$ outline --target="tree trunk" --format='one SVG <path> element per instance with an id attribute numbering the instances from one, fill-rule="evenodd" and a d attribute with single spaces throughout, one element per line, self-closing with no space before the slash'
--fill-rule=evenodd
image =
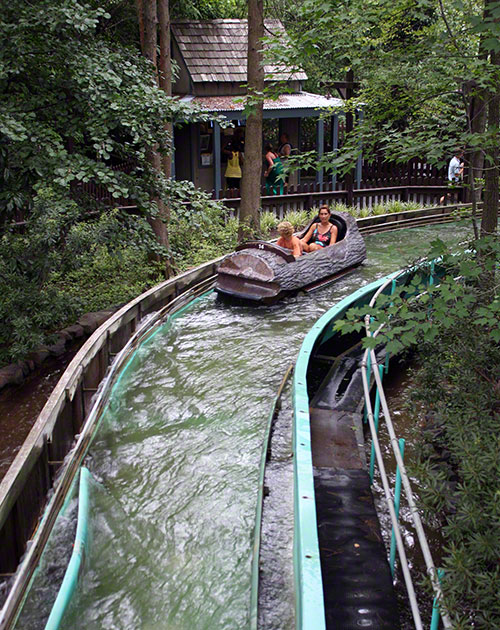
<path id="1" fill-rule="evenodd" d="M 472 134 L 483 134 L 486 126 L 487 112 L 487 107 L 486 94 L 484 89 L 475 88 L 477 92 L 472 96 L 469 117 L 470 130 Z M 477 148 L 469 153 L 469 162 L 467 200 L 472 202 L 472 196 L 475 197 L 476 202 L 480 202 L 482 190 L 481 186 L 476 184 L 475 179 L 483 177 L 484 155 L 482 148 Z"/>
<path id="2" fill-rule="evenodd" d="M 252 237 L 260 228 L 260 222 L 259 211 L 261 203 L 260 188 L 261 190 L 262 154 L 262 136 L 263 102 L 261 98 L 264 88 L 264 76 L 263 61 L 261 49 L 264 35 L 263 0 L 248 0 L 248 49 L 247 72 L 247 97 L 257 97 L 258 103 L 252 106 L 251 112 L 247 118 L 245 140 L 245 155 L 242 174 L 241 188 L 240 223 L 238 234 L 239 243 Z"/>
<path id="3" fill-rule="evenodd" d="M 157 71 L 157 4 L 156 0 L 143 0 L 144 30 L 144 38 L 143 55 L 148 59 L 152 61 Z"/>
<path id="4" fill-rule="evenodd" d="M 494 144 L 493 146 L 489 146 L 486 152 L 485 177 L 485 189 L 483 211 L 481 225 L 481 236 L 495 233 L 497 229 L 498 219 L 499 195 L 499 154 L 498 145 Z M 498 86 L 495 91 L 489 93 L 488 112 L 488 128 L 489 132 L 498 134 L 500 119 L 500 94 Z M 498 74 L 500 70 L 500 52 L 491 53 L 491 62 Z"/>
<path id="5" fill-rule="evenodd" d="M 172 76 L 171 55 L 170 53 L 171 45 L 169 5 L 169 0 L 158 0 L 159 36 L 160 45 L 159 68 L 159 83 L 160 87 L 168 97 L 172 95 Z M 169 154 L 163 156 L 162 161 L 163 172 L 167 178 L 171 178 L 171 164 L 172 156 L 170 152 Z M 173 147 L 173 127 L 172 123 L 165 123 L 165 129 L 172 141 Z"/>
<path id="6" fill-rule="evenodd" d="M 143 0 L 136 0 L 136 6 L 139 29 L 139 33 L 141 51 L 144 55 L 144 13 Z"/>
<path id="7" fill-rule="evenodd" d="M 157 32 L 157 0 L 142 0 L 144 23 L 144 43 L 142 51 L 144 56 L 152 62 L 155 68 L 158 81 L 157 54 L 157 45 L 158 41 Z M 151 196 L 158 207 L 158 216 L 149 220 L 152 228 L 160 244 L 168 249 L 169 245 L 167 225 L 168 215 L 168 209 L 163 200 L 156 195 Z M 158 151 L 157 146 L 153 146 L 148 153 L 148 160 L 154 172 L 158 173 L 162 173 L 162 157 Z M 167 261 L 165 269 L 165 274 L 168 278 L 171 273 L 170 263 Z"/>

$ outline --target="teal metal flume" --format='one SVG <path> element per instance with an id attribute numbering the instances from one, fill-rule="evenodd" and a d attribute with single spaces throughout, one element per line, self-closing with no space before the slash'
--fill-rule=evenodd
<path id="1" fill-rule="evenodd" d="M 316 351 L 324 361 L 320 348 L 341 346 L 340 335 L 334 329 L 335 322 L 343 318 L 348 309 L 367 305 L 374 295 L 382 293 L 391 294 L 397 285 L 406 285 L 417 272 L 425 283 L 431 284 L 435 282 L 435 277 L 440 271 L 435 261 L 402 272 L 393 273 L 356 291 L 341 301 L 323 315 L 308 332 L 301 347 L 295 367 L 293 386 L 294 425 L 293 432 L 295 461 L 294 466 L 294 506 L 295 516 L 294 539 L 294 566 L 296 585 L 296 626 L 298 630 L 324 630 L 332 625 L 328 623 L 325 602 L 331 596 L 332 586 L 330 580 L 328 592 L 325 585 L 327 561 L 323 561 L 318 533 L 318 520 L 320 512 L 318 489 L 325 470 L 323 463 L 319 469 L 313 464 L 314 455 L 313 433 L 322 416 L 315 410 L 315 425 L 310 424 L 313 401 L 308 383 L 308 372 Z M 368 607 L 362 610 L 361 602 L 358 607 L 368 624 Z M 371 358 L 377 370 L 375 352 L 371 351 Z M 369 488 L 369 476 L 366 470 L 366 480 L 362 482 Z M 343 475 L 351 480 L 360 476 L 356 475 Z M 410 287 L 408 295 L 412 295 L 415 289 Z M 322 520 L 322 528 L 330 526 Z M 331 555 L 339 553 L 330 548 Z M 331 415 L 330 423 L 337 422 Z M 374 416 L 369 408 L 370 420 Z M 333 540 L 329 547 L 335 547 Z M 361 364 L 361 357 L 356 360 Z M 385 557 L 382 563 L 387 564 Z M 351 444 L 355 446 L 353 437 Z"/>
<path id="2" fill-rule="evenodd" d="M 65 612 L 77 587 L 79 574 L 82 570 L 88 542 L 89 495 L 89 485 L 91 474 L 87 468 L 83 467 L 80 470 L 80 476 L 78 502 L 78 516 L 77 527 L 73 551 L 55 602 L 44 630 L 58 630 Z"/>

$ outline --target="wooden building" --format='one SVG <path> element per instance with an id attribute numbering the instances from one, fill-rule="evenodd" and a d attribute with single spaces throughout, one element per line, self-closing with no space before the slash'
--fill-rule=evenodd
<path id="1" fill-rule="evenodd" d="M 190 180 L 197 186 L 208 191 L 214 190 L 217 198 L 224 189 L 224 165 L 222 149 L 235 133 L 244 138 L 245 121 L 243 96 L 246 92 L 247 68 L 247 21 L 238 19 L 220 19 L 205 21 L 177 21 L 172 23 L 172 55 L 179 68 L 179 75 L 173 87 L 173 93 L 183 100 L 197 104 L 207 111 L 225 117 L 233 122 L 235 128 L 223 129 L 215 122 L 188 124 L 175 130 L 175 177 Z M 339 111 L 343 104 L 341 98 L 331 98 L 303 91 L 302 86 L 307 77 L 305 73 L 288 68 L 265 65 L 266 84 L 278 81 L 283 84 L 278 98 L 264 100 L 264 142 L 269 142 L 277 148 L 282 134 L 286 132 L 293 148 L 304 150 L 304 131 L 306 119 L 314 119 L 307 124 L 310 138 L 311 122 L 315 123 L 315 136 L 309 149 L 316 149 L 319 154 L 338 147 Z M 281 23 L 276 20 L 267 20 L 265 26 L 268 34 L 284 38 L 286 34 Z M 314 178 L 322 186 L 323 172 L 314 172 Z M 291 176 L 290 185 L 299 183 L 300 172 Z M 319 116 L 326 111 L 332 113 L 326 120 Z"/>

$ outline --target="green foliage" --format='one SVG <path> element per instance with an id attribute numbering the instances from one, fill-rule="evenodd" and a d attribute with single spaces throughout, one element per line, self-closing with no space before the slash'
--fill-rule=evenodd
<path id="1" fill-rule="evenodd" d="M 309 222 L 309 218 L 307 210 L 300 210 L 298 211 L 288 211 L 284 217 L 284 220 L 290 222 L 296 231 L 297 230 L 305 226 Z"/>
<path id="2" fill-rule="evenodd" d="M 419 209 L 422 208 L 422 204 L 415 202 L 404 202 L 396 200 L 390 202 L 374 204 L 372 205 L 370 214 L 375 216 L 385 214 L 396 213 Z"/>
<path id="3" fill-rule="evenodd" d="M 151 254 L 158 252 L 158 243 L 145 217 L 128 216 L 117 210 L 109 210 L 89 218 L 75 202 L 62 197 L 49 188 L 45 188 L 35 197 L 33 209 L 23 233 L 5 232 L 0 238 L 0 290 L 4 298 L 0 303 L 0 365 L 23 358 L 41 343 L 49 341 L 53 333 L 85 312 L 125 302 L 159 280 L 158 265 L 147 263 Z"/>
<path id="4" fill-rule="evenodd" d="M 275 0 L 279 16 L 284 20 L 289 36 L 286 42 L 278 37 L 271 38 L 269 56 L 272 61 L 304 69 L 309 77 L 306 87 L 309 91 L 338 96 L 334 82 L 345 80 L 347 71 L 352 70 L 356 82 L 354 98 L 342 105 L 342 110 L 363 107 L 363 122 L 357 124 L 337 152 L 328 152 L 320 159 L 312 152 L 295 156 L 288 162 L 292 169 L 302 168 L 334 170 L 341 176 L 352 168 L 362 149 L 365 158 L 371 155 L 383 156 L 392 161 L 406 162 L 417 156 L 442 167 L 450 159 L 456 146 L 480 149 L 487 154 L 498 145 L 497 128 L 485 129 L 474 126 L 470 116 L 474 102 L 486 90 L 490 95 L 497 94 L 500 81 L 500 67 L 491 52 L 498 49 L 498 25 L 495 16 L 498 11 L 495 3 L 474 3 L 446 0 L 437 5 L 424 0 L 366 1 L 355 0 L 347 4 L 331 0 L 308 0 L 298 3 Z"/>
<path id="5" fill-rule="evenodd" d="M 183 195 L 183 203 L 176 203 L 172 210 L 170 220 L 170 245 L 176 266 L 181 271 L 214 259 L 233 250 L 237 244 L 238 222 L 234 219 L 226 219 L 226 211 L 219 202 L 212 201 L 206 193 L 198 190 L 191 184 L 187 182 L 174 184 Z"/>
<path id="6" fill-rule="evenodd" d="M 500 346 L 491 338 L 492 312 L 488 309 L 488 321 L 483 329 L 472 325 L 469 318 L 462 319 L 457 327 L 436 339 L 432 344 L 424 343 L 419 348 L 419 370 L 417 374 L 417 387 L 413 394 L 413 404 L 423 404 L 432 411 L 432 423 L 419 450 L 417 463 L 412 473 L 419 476 L 422 508 L 435 521 L 437 515 L 445 544 L 443 563 L 445 574 L 443 584 L 447 607 L 451 612 L 455 628 L 497 628 L 500 622 L 500 610 L 497 597 L 500 587 L 500 542 L 493 534 L 500 517 L 498 482 L 500 471 L 500 442 L 498 432 L 500 417 Z M 498 311 L 494 327 L 498 328 Z"/>
<path id="7" fill-rule="evenodd" d="M 350 213 L 351 215 L 353 212 L 353 208 L 343 203 L 335 203 L 329 208 L 333 211 Z"/>
<path id="8" fill-rule="evenodd" d="M 271 231 L 277 227 L 278 223 L 278 219 L 274 213 L 269 211 L 264 211 L 260 216 L 260 224 L 261 230 L 264 236 L 268 236 Z"/>
<path id="9" fill-rule="evenodd" d="M 201 223 L 212 221 L 209 201 L 190 184 L 170 181 L 150 166 L 149 151 L 155 145 L 162 154 L 170 151 L 172 138 L 165 132 L 165 121 L 177 124 L 192 120 L 209 120 L 212 116 L 168 96 L 158 88 L 153 66 L 139 54 L 134 4 L 113 1 L 45 0 L 32 4 L 14 0 L 3 8 L 0 18 L 0 34 L 3 44 L 0 50 L 0 224 L 5 230 L 0 243 L 0 286 L 5 297 L 0 306 L 0 363 L 19 359 L 58 329 L 84 312 L 125 302 L 159 280 L 159 263 L 174 253 L 159 245 L 148 221 L 159 216 L 155 197 L 163 198 L 172 215 L 172 230 L 186 213 L 187 203 L 196 221 L 208 209 Z M 82 191 L 87 183 L 98 186 L 107 202 L 126 198 L 139 209 L 134 215 L 114 209 L 103 210 L 98 200 L 88 198 Z M 27 216 L 27 226 L 23 234 L 9 231 L 10 222 Z M 234 1 L 203 3 L 214 5 L 237 6 Z"/>
<path id="10" fill-rule="evenodd" d="M 183 18 L 197 19 L 238 18 L 247 18 L 247 8 L 246 3 L 242 0 L 170 0 L 170 10 L 172 19 Z"/>
<path id="11" fill-rule="evenodd" d="M 163 179 L 150 169 L 148 158 L 149 147 L 156 145 L 162 153 L 171 149 L 171 139 L 165 131 L 164 122 L 178 123 L 193 119 L 206 120 L 211 117 L 167 95 L 157 87 L 153 67 L 135 49 L 110 38 L 106 29 L 111 21 L 116 36 L 116 24 L 104 9 L 73 0 L 62 3 L 52 0 L 46 0 L 30 5 L 20 0 L 12 0 L 0 16 L 0 35 L 4 43 L 0 52 L 0 219 L 5 223 L 16 211 L 29 212 L 37 190 L 47 182 L 64 194 L 76 196 L 80 185 L 90 182 L 101 185 L 110 199 L 129 198 L 142 209 L 155 212 L 149 201 L 154 194 L 161 194 Z M 122 162 L 129 163 L 131 172 L 125 172 L 115 167 Z"/>
<path id="12" fill-rule="evenodd" d="M 434 419 L 421 448 L 419 463 L 413 472 L 419 479 L 419 491 L 423 510 L 434 524 L 438 521 L 444 544 L 443 556 L 445 605 L 456 628 L 480 628 L 484 630 L 500 626 L 500 607 L 497 600 L 500 587 L 500 540 L 493 534 L 500 518 L 500 497 L 498 486 L 500 475 L 500 442 L 498 429 L 500 421 L 500 300 L 498 294 L 498 264 L 500 245 L 499 240 L 490 237 L 474 242 L 457 254 L 451 255 L 440 240 L 433 242 L 431 256 L 441 256 L 440 262 L 434 266 L 435 281 L 426 290 L 422 282 L 424 270 L 416 270 L 405 286 L 399 286 L 394 293 L 381 296 L 375 308 L 352 309 L 336 328 L 345 332 L 362 329 L 361 318 L 368 314 L 373 318 L 372 329 L 386 325 L 377 340 L 365 339 L 366 347 L 382 342 L 392 354 L 411 347 L 415 349 L 420 367 L 419 386 L 413 397 L 431 411 Z"/>
<path id="13" fill-rule="evenodd" d="M 162 266 L 158 263 L 150 261 L 146 253 L 133 247 L 125 247 L 115 250 L 105 245 L 96 246 L 91 254 L 82 258 L 82 265 L 65 273 L 55 272 L 50 277 L 50 285 L 53 290 L 57 290 L 59 295 L 77 303 L 78 307 L 78 314 L 100 310 L 126 303 L 164 279 Z M 67 316 L 65 321 L 72 322 Z M 56 322 L 56 327 L 61 322 Z"/>

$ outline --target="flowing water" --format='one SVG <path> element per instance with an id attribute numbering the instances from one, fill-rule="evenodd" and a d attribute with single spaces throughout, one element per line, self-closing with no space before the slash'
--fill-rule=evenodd
<path id="1" fill-rule="evenodd" d="M 253 532 L 262 439 L 271 404 L 287 366 L 294 362 L 303 338 L 315 321 L 333 304 L 365 284 L 398 269 L 426 253 L 428 245 L 436 236 L 453 243 L 465 236 L 466 227 L 455 224 L 394 232 L 366 237 L 368 258 L 364 265 L 331 286 L 310 294 L 302 294 L 266 309 L 221 305 L 211 293 L 164 326 L 138 350 L 114 388 L 86 462 L 95 480 L 92 495 L 91 546 L 78 591 L 62 627 L 66 630 L 142 629 L 147 630 L 239 629 L 248 627 Z M 29 601 L 16 628 L 44 627 L 43 614 Z M 39 625 L 27 625 L 33 615 Z M 290 516 L 284 513 L 283 527 Z"/>

